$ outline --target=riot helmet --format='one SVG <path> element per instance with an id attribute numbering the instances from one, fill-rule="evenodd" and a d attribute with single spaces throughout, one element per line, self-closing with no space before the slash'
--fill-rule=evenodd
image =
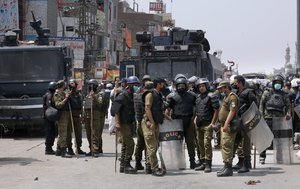
<path id="1" fill-rule="evenodd" d="M 140 80 L 135 76 L 130 76 L 129 78 L 128 76 L 127 83 L 128 84 L 135 84 L 135 83 L 139 84 L 140 82 Z"/>
<path id="2" fill-rule="evenodd" d="M 217 78 L 214 82 L 213 80 L 213 85 L 217 85 L 216 86 L 223 80 L 221 78 Z"/>
<path id="3" fill-rule="evenodd" d="M 97 91 L 98 83 L 99 82 L 95 79 L 90 79 L 88 82 L 89 87 L 89 91 L 93 90 L 94 92 Z"/>
<path id="4" fill-rule="evenodd" d="M 151 77 L 148 75 L 144 75 L 142 79 L 143 82 L 147 81 L 151 81 Z"/>
<path id="5" fill-rule="evenodd" d="M 292 79 L 291 83 L 291 87 L 294 88 L 299 86 L 300 84 L 300 79 L 299 78 L 295 78 L 293 79 Z"/>
<path id="6" fill-rule="evenodd" d="M 106 88 L 110 90 L 114 88 L 113 87 L 112 83 L 108 83 L 106 86 Z"/>
<path id="7" fill-rule="evenodd" d="M 57 86 L 56 82 L 53 82 L 53 81 L 49 83 L 48 88 L 50 90 L 55 90 Z"/>
<path id="8" fill-rule="evenodd" d="M 199 78 L 196 82 L 195 84 L 197 87 L 201 84 L 205 84 L 206 89 L 209 90 L 209 82 L 207 78 Z"/>
<path id="9" fill-rule="evenodd" d="M 193 76 L 189 78 L 188 81 L 190 83 L 194 83 L 199 79 L 197 78 L 199 77 Z"/>
<path id="10" fill-rule="evenodd" d="M 69 82 L 69 88 L 72 89 L 76 89 L 78 85 L 78 84 L 76 80 L 77 79 L 70 79 Z"/>
<path id="11" fill-rule="evenodd" d="M 284 81 L 284 77 L 281 75 L 275 75 L 272 80 L 272 88 L 276 90 L 281 90 L 283 87 Z"/>
<path id="12" fill-rule="evenodd" d="M 175 83 L 177 79 L 182 78 L 187 79 L 185 75 L 181 74 L 177 74 L 174 78 Z"/>
<path id="13" fill-rule="evenodd" d="M 186 86 L 188 82 L 186 78 L 181 77 L 175 80 L 176 86 L 180 84 L 185 84 Z"/>

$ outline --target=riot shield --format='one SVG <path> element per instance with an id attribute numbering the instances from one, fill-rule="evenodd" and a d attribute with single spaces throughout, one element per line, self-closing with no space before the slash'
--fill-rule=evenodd
<path id="1" fill-rule="evenodd" d="M 262 116 L 261 115 L 258 109 L 258 108 L 254 102 L 253 102 L 246 112 L 244 112 L 241 116 L 243 125 L 242 123 L 241 127 L 242 125 L 242 130 L 246 133 L 247 133 L 253 129 L 257 126 Z"/>
<path id="2" fill-rule="evenodd" d="M 159 130 L 160 134 L 159 134 L 161 153 L 162 151 L 162 156 L 167 170 L 175 170 L 184 169 L 186 168 L 185 155 L 185 151 L 183 145 L 183 127 L 182 120 L 176 119 L 171 121 L 167 120 L 164 120 L 163 124 L 159 125 Z"/>
<path id="3" fill-rule="evenodd" d="M 295 107 L 294 110 L 298 116 L 299 118 L 300 116 L 300 105 L 299 105 Z"/>
<path id="4" fill-rule="evenodd" d="M 293 138 L 292 123 L 292 119 L 288 120 L 287 121 L 285 117 L 273 117 L 272 123 L 273 125 L 274 140 L 273 141 L 274 157 L 275 163 L 282 164 L 289 164 L 293 163 Z"/>
<path id="5" fill-rule="evenodd" d="M 264 151 L 264 150 L 270 146 L 274 137 L 272 132 L 266 122 L 262 117 L 254 101 L 246 112 L 242 114 L 241 119 L 242 117 L 242 130 L 248 135 L 252 142 L 259 154 L 260 153 Z"/>

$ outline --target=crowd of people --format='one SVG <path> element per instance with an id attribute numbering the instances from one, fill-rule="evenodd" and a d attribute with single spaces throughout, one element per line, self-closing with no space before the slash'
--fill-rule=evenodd
<path id="1" fill-rule="evenodd" d="M 300 132 L 300 122 L 299 117 L 294 110 L 300 103 L 300 79 L 295 77 L 289 81 L 281 75 L 275 75 L 271 81 L 265 85 L 255 81 L 247 81 L 242 75 L 237 75 L 229 81 L 218 79 L 212 81 L 194 76 L 189 78 L 182 74 L 177 74 L 170 86 L 163 78 L 151 78 L 147 74 L 141 80 L 134 75 L 121 80 L 117 78 L 113 84 L 107 84 L 108 91 L 101 87 L 95 79 L 91 79 L 88 83 L 88 93 L 84 97 L 77 89 L 77 82 L 73 79 L 68 82 L 69 90 L 66 91 L 66 85 L 64 81 L 53 82 L 49 83 L 49 90 L 44 97 L 44 111 L 50 106 L 57 108 L 60 113 L 59 119 L 55 121 L 45 120 L 47 130 L 46 141 L 46 154 L 53 154 L 64 157 L 71 157 L 76 154 L 98 157 L 102 152 L 102 133 L 106 114 L 112 114 L 113 123 L 116 133 L 120 134 L 120 140 L 122 144 L 120 162 L 120 173 L 132 174 L 144 169 L 146 174 L 151 174 L 155 176 L 163 176 L 165 173 L 163 169 L 159 168 L 158 159 L 156 155 L 159 145 L 159 125 L 164 123 L 164 120 L 182 119 L 184 140 L 186 144 L 190 163 L 190 168 L 207 173 L 212 172 L 213 147 L 212 145 L 213 133 L 216 133 L 215 148 L 220 147 L 224 164 L 223 168 L 217 172 L 217 177 L 232 176 L 235 169 L 239 173 L 249 172 L 251 168 L 251 153 L 252 145 L 250 139 L 243 129 L 236 127 L 236 122 L 249 108 L 254 103 L 272 131 L 272 118 L 284 116 L 286 120 L 293 119 L 293 132 Z M 89 145 L 88 154 L 81 150 L 82 138 L 82 122 L 85 126 Z M 58 138 L 56 152 L 52 149 L 55 137 L 55 122 L 58 127 Z M 72 147 L 71 132 L 75 131 L 75 154 Z M 265 164 L 266 150 L 260 154 L 260 163 Z M 232 166 L 234 156 L 238 156 L 238 163 Z M 145 155 L 145 168 L 142 163 L 143 151 Z M 131 166 L 133 155 L 135 159 L 135 167 Z M 112 105 L 108 113 L 108 107 L 111 100 Z M 133 136 L 137 136 L 137 143 L 134 142 Z"/>

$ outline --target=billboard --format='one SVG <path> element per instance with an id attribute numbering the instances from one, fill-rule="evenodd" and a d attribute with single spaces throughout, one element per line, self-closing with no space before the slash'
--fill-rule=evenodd
<path id="1" fill-rule="evenodd" d="M 19 27 L 19 23 L 18 4 L 18 0 L 0 0 L 0 34 L 2 34 L 11 29 L 18 29 Z"/>
<path id="2" fill-rule="evenodd" d="M 163 7 L 164 7 L 162 2 L 150 2 L 149 9 L 151 11 L 163 11 Z"/>

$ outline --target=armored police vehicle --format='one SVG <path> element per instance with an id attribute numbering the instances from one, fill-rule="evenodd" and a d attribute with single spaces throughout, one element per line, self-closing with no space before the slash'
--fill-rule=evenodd
<path id="1" fill-rule="evenodd" d="M 47 33 L 47 29 L 40 28 L 40 20 L 36 21 L 30 23 L 36 30 L 38 34 L 38 37 L 34 45 L 19 45 L 17 41 L 17 36 L 16 32 L 10 31 L 5 34 L 5 38 L 0 47 L 0 125 L 1 129 L 9 129 L 22 128 L 26 127 L 31 129 L 37 126 L 41 126 L 43 121 L 43 102 L 42 97 L 48 89 L 49 82 L 63 79 L 71 74 L 71 64 L 70 51 L 64 47 L 54 46 L 49 46 L 49 41 L 45 33 Z"/>
<path id="2" fill-rule="evenodd" d="M 146 74 L 151 76 L 152 78 L 159 77 L 166 79 L 170 81 L 179 73 L 183 74 L 188 78 L 192 76 L 197 76 L 203 78 L 207 78 L 211 81 L 217 78 L 222 77 L 224 68 L 221 63 L 220 59 L 215 56 L 208 53 L 210 46 L 208 40 L 204 37 L 205 32 L 201 30 L 196 30 L 194 31 L 174 28 L 166 36 L 157 36 L 153 37 L 150 32 L 138 32 L 136 35 L 137 42 L 141 43 L 139 51 L 139 57 L 134 59 L 120 61 L 120 77 L 123 78 L 135 75 L 141 78 Z"/>

